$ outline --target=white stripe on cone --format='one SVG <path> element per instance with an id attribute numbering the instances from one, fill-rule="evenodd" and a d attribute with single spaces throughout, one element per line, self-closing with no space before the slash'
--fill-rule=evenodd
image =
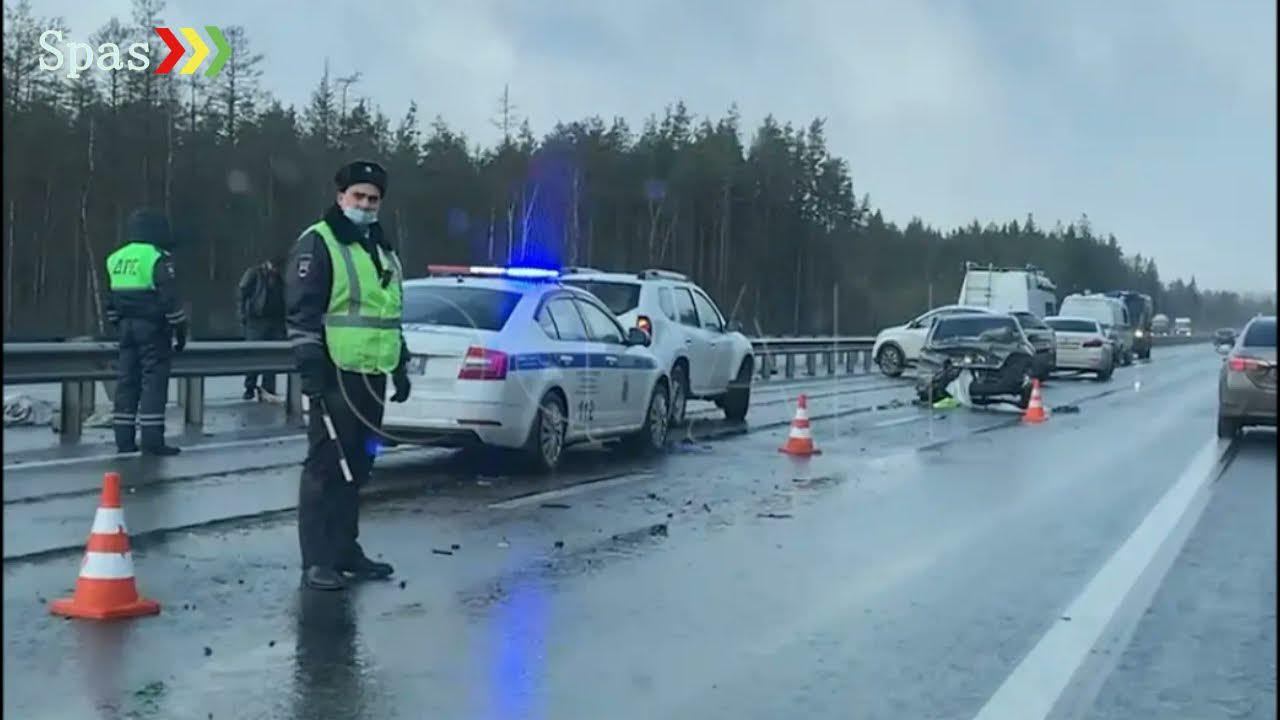
<path id="1" fill-rule="evenodd" d="M 99 508 L 95 515 L 91 533 L 113 535 L 119 532 L 127 532 L 122 508 Z"/>
<path id="2" fill-rule="evenodd" d="M 79 577 L 83 579 L 102 580 L 132 579 L 134 575 L 132 557 L 132 553 L 112 553 L 86 552 Z"/>
<path id="3" fill-rule="evenodd" d="M 809 428 L 797 428 L 793 427 L 789 438 L 796 439 L 800 439 L 807 440 L 812 438 Z"/>

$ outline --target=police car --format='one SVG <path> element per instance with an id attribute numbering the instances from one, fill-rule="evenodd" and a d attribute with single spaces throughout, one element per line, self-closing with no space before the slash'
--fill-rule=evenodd
<path id="1" fill-rule="evenodd" d="M 651 452 L 665 447 L 669 423 L 669 378 L 648 348 L 649 336 L 637 328 L 625 330 L 603 304 L 591 293 L 562 284 L 556 270 L 462 266 L 429 266 L 429 277 L 404 282 L 403 331 L 411 357 L 408 368 L 412 391 L 406 403 L 386 405 L 382 430 L 392 442 L 462 447 L 486 446 L 520 451 L 541 471 L 555 469 L 566 446 L 584 441 L 622 439 L 639 450 Z"/>

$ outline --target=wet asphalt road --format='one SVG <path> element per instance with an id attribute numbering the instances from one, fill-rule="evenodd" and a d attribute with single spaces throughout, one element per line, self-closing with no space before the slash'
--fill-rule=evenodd
<path id="1" fill-rule="evenodd" d="M 677 445 L 667 457 L 635 460 L 610 451 L 580 450 L 555 478 L 506 477 L 461 459 L 386 458 L 377 481 L 400 490 L 366 505 L 361 542 L 397 565 L 396 579 L 330 595 L 299 591 L 295 525 L 290 513 L 144 538 L 135 560 L 141 589 L 164 604 L 161 616 L 109 626 L 65 621 L 47 615 L 46 600 L 72 589 L 77 550 L 13 562 L 11 556 L 83 542 L 97 496 L 66 479 L 62 497 L 42 500 L 32 473 L 15 503 L 5 476 L 5 710 L 21 717 L 291 718 L 771 718 L 782 717 L 971 718 L 1206 444 L 1213 440 L 1216 354 L 1195 347 L 1166 350 L 1149 366 L 1121 370 L 1110 384 L 1056 380 L 1044 390 L 1049 406 L 1079 401 L 1080 413 L 1058 413 L 1044 426 L 1022 426 L 998 414 L 888 406 L 910 396 L 901 387 L 877 390 L 866 412 L 811 402 L 815 436 L 825 454 L 799 463 L 776 452 L 792 410 L 788 401 L 752 409 L 750 433 L 731 427 Z M 1091 717 L 1274 717 L 1275 434 L 1266 430 L 1241 440 L 1198 525 L 1090 709 Z M 296 493 L 296 468 L 166 482 L 161 471 L 125 500 L 133 533 L 228 517 Z M 1234 714 L 1247 706 L 1272 714 Z"/>

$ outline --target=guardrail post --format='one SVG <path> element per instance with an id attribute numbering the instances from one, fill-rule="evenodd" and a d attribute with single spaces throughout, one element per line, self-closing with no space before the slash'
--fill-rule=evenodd
<path id="1" fill-rule="evenodd" d="M 872 365 L 872 354 L 870 350 L 862 351 L 863 363 L 863 368 L 864 372 L 870 372 Z"/>
<path id="2" fill-rule="evenodd" d="M 827 375 L 831 376 L 836 374 L 836 354 L 834 351 L 825 352 L 825 359 Z"/>
<path id="3" fill-rule="evenodd" d="M 82 383 L 78 381 L 64 381 L 61 386 L 60 432 L 62 442 L 73 442 L 79 440 L 82 434 L 84 415 L 82 403 L 84 397 Z"/>
<path id="4" fill-rule="evenodd" d="M 785 377 L 792 380 L 795 376 L 795 353 L 787 353 L 785 356 Z"/>
<path id="5" fill-rule="evenodd" d="M 300 374 L 296 373 L 288 373 L 286 377 L 286 393 L 285 406 L 287 423 L 301 425 L 303 420 L 301 400 L 302 399 Z"/>
<path id="6" fill-rule="evenodd" d="M 846 373 L 849 374 L 854 374 L 856 370 L 856 361 L 858 353 L 854 351 L 846 351 L 845 355 Z"/>
<path id="7" fill-rule="evenodd" d="M 805 354 L 806 358 L 806 368 L 807 374 L 811 377 L 816 377 L 816 357 L 814 352 L 808 352 Z"/>
<path id="8" fill-rule="evenodd" d="M 758 371 L 759 379 L 762 381 L 768 380 L 770 375 L 770 356 L 766 354 L 757 355 L 758 362 L 757 371 Z"/>
<path id="9" fill-rule="evenodd" d="M 91 381 L 84 381 L 79 383 L 80 387 L 81 407 L 82 416 L 87 418 L 93 414 L 96 408 L 96 384 Z"/>
<path id="10" fill-rule="evenodd" d="M 186 377 L 181 380 L 179 396 L 183 401 L 184 417 L 185 426 L 189 428 L 203 426 L 204 405 L 204 377 Z"/>

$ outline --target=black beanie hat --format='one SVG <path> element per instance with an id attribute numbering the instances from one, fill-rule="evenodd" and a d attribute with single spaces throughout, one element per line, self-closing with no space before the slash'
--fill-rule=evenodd
<path id="1" fill-rule="evenodd" d="M 147 243 L 162 247 L 169 247 L 172 242 L 172 234 L 168 220 L 163 214 L 155 210 L 145 208 L 136 210 L 130 215 L 127 226 L 126 241 Z"/>
<path id="2" fill-rule="evenodd" d="M 382 194 L 386 195 L 387 179 L 387 174 L 384 168 L 375 162 L 367 161 L 356 161 L 346 165 L 339 169 L 334 178 L 338 191 L 344 191 L 353 184 L 362 183 L 369 183 L 377 186 Z"/>

